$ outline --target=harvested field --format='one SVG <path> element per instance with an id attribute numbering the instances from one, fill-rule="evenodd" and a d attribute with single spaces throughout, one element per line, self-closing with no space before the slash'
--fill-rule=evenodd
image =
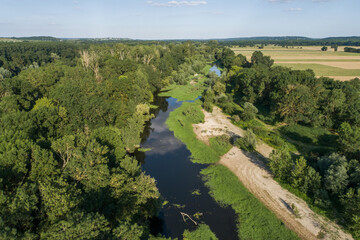
<path id="1" fill-rule="evenodd" d="M 344 47 L 339 47 L 336 53 L 333 48 L 328 47 L 328 51 L 321 51 L 321 46 L 314 46 L 292 47 L 287 48 L 276 46 L 267 46 L 263 49 L 259 49 L 256 47 L 232 48 L 236 54 L 243 54 L 250 60 L 251 56 L 254 51 L 262 51 L 264 55 L 271 56 L 271 58 L 275 60 L 275 64 L 286 66 L 298 70 L 313 69 L 316 75 L 319 76 L 333 77 L 337 80 L 345 81 L 360 76 L 360 53 L 350 53 L 344 52 Z"/>
<path id="2" fill-rule="evenodd" d="M 354 70 L 356 69 L 360 69 L 360 61 L 356 62 L 345 61 L 341 62 L 329 61 L 301 61 L 301 64 L 318 64 L 325 65 L 333 67 L 341 68 L 346 69 L 350 69 Z M 284 61 L 278 60 L 280 61 L 276 61 L 277 64 L 299 64 L 300 61 Z"/>

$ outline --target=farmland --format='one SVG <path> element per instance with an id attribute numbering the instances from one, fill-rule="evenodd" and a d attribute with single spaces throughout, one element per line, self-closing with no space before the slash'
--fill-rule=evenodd
<path id="1" fill-rule="evenodd" d="M 283 66 L 298 70 L 302 70 L 311 69 L 315 71 L 316 76 L 322 76 L 334 78 L 334 79 L 343 81 L 352 79 L 360 76 L 360 54 L 344 52 L 344 47 L 339 47 L 337 53 L 328 45 L 328 51 L 322 51 L 320 46 L 289 47 L 271 46 L 265 46 L 262 50 L 257 47 L 237 47 L 231 49 L 237 54 L 241 54 L 245 56 L 250 60 L 252 53 L 258 50 L 262 51 L 266 55 L 271 56 L 271 58 L 275 60 L 275 65 Z"/>

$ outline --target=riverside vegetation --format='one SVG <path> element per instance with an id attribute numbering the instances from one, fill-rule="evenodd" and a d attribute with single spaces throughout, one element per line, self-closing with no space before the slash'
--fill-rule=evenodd
<path id="1" fill-rule="evenodd" d="M 204 108 L 211 112 L 213 103 L 220 106 L 224 112 L 232 116 L 234 123 L 253 131 L 260 139 L 270 143 L 276 149 L 269 159 L 268 165 L 276 179 L 291 191 L 304 198 L 316 211 L 325 215 L 343 225 L 358 239 L 360 238 L 360 177 L 360 147 L 359 143 L 360 135 L 360 80 L 356 79 L 346 82 L 336 81 L 330 78 L 317 78 L 312 70 L 301 71 L 279 66 L 273 66 L 274 61 L 269 57 L 264 55 L 259 51 L 255 51 L 249 62 L 243 55 L 236 55 L 230 51 L 224 50 L 218 60 L 223 64 L 227 71 L 219 78 L 212 82 L 204 94 Z"/>
<path id="2" fill-rule="evenodd" d="M 234 118 L 234 123 L 252 130 L 257 137 L 272 143 L 277 149 L 268 162 L 274 177 L 294 191 L 300 191 L 309 204 L 347 228 L 355 238 L 360 238 L 360 145 L 360 81 L 339 82 L 328 78 L 316 78 L 312 71 L 297 71 L 282 67 L 273 67 L 273 61 L 259 52 L 254 53 L 250 61 L 225 47 L 219 47 L 215 41 L 205 42 L 196 42 L 147 44 L 27 42 L 1 43 L 2 51 L 12 50 L 0 59 L 0 125 L 3 130 L 0 135 L 0 237 L 6 239 L 166 239 L 160 236 L 150 236 L 150 219 L 156 216 L 161 206 L 160 196 L 154 179 L 145 174 L 133 156 L 134 151 L 138 148 L 145 122 L 152 118 L 150 109 L 154 94 L 165 88 L 167 94 L 192 101 L 203 92 L 203 101 L 185 103 L 169 115 L 168 124 L 178 138 L 187 145 L 193 156 L 193 161 L 201 163 L 216 163 L 231 147 L 230 138 L 222 136 L 211 139 L 209 146 L 197 140 L 191 125 L 203 121 L 201 105 L 210 112 L 214 103 Z M 223 166 L 213 165 L 202 171 L 203 178 L 213 197 L 222 204 L 232 206 L 238 215 L 238 233 L 240 238 L 266 239 L 270 236 L 276 239 L 297 239 L 296 235 L 288 229 L 242 185 L 234 175 Z M 209 239 L 217 238 L 206 225 L 202 225 L 194 232 L 184 231 L 184 239 L 195 239 L 199 236 Z M 211 73 L 205 78 L 210 63 L 215 62 L 225 68 L 221 77 Z M 292 156 L 289 152 L 304 155 L 300 157 Z"/>
<path id="3" fill-rule="evenodd" d="M 148 238 L 150 233 L 149 220 L 156 216 L 161 205 L 160 196 L 154 179 L 143 173 L 139 164 L 133 156 L 133 152 L 138 148 L 145 122 L 151 118 L 150 109 L 154 94 L 171 82 L 183 83 L 196 72 L 200 73 L 205 68 L 208 56 L 214 55 L 214 48 L 205 44 L 190 44 L 138 45 L 132 46 L 118 43 L 104 44 L 83 44 L 48 42 L 30 42 L 1 43 L 0 51 L 7 54 L 1 54 L 0 63 L 0 170 L 0 239 L 139 239 Z"/>

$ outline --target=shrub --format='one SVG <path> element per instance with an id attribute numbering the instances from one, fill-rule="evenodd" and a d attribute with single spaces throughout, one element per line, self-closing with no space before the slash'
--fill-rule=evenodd
<path id="1" fill-rule="evenodd" d="M 247 131 L 246 130 L 245 136 L 242 138 L 240 138 L 236 139 L 234 145 L 246 151 L 251 152 L 255 150 L 256 148 L 256 143 L 257 143 L 255 134 L 253 133 L 251 129 Z"/>
<path id="2" fill-rule="evenodd" d="M 258 111 L 258 110 L 252 103 L 246 102 L 244 105 L 244 110 L 242 114 L 242 117 L 244 121 L 249 121 L 255 118 L 256 114 Z"/>
<path id="3" fill-rule="evenodd" d="M 238 115 L 234 115 L 232 118 L 234 122 L 240 122 L 240 117 Z"/>

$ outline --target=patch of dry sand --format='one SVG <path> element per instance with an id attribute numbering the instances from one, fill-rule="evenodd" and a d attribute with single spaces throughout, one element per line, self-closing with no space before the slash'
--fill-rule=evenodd
<path id="1" fill-rule="evenodd" d="M 305 239 L 317 239 L 317 235 L 322 231 L 325 235 L 325 239 L 354 239 L 348 234 L 344 233 L 338 225 L 313 212 L 303 200 L 297 197 L 281 187 L 272 177 L 265 165 L 260 159 L 260 154 L 267 158 L 274 148 L 260 141 L 256 149 L 260 153 L 247 153 L 235 147 L 232 148 L 228 153 L 221 157 L 220 163 L 229 168 L 250 191 L 281 220 L 285 223 L 288 228 L 297 233 L 300 238 Z M 222 113 L 219 108 L 215 107 L 212 113 L 204 112 L 205 116 L 205 122 L 200 124 L 194 124 L 193 129 L 199 139 L 208 144 L 211 137 L 225 134 L 243 136 L 245 131 L 233 125 L 228 117 Z M 299 212 L 300 218 L 296 218 L 291 207 L 293 204 Z"/>

